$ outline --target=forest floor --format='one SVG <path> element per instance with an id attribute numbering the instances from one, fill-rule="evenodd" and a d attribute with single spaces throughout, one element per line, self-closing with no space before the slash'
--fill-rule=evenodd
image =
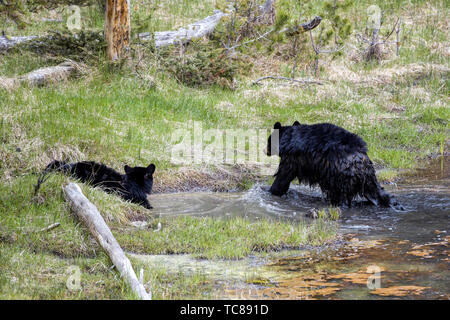
<path id="1" fill-rule="evenodd" d="M 258 47 L 239 53 L 244 64 L 252 65 L 250 70 L 236 75 L 231 90 L 220 86 L 187 86 L 162 70 L 158 61 L 133 60 L 120 68 L 110 65 L 103 59 L 96 62 L 80 62 L 82 73 L 66 81 L 41 87 L 22 86 L 9 90 L 0 88 L 0 298 L 135 298 L 111 266 L 109 259 L 93 241 L 86 231 L 71 215 L 62 195 L 62 186 L 70 179 L 61 175 L 52 175 L 36 196 L 32 191 L 38 174 L 52 159 L 65 159 L 70 161 L 95 160 L 122 171 L 125 164 L 134 166 L 156 164 L 154 192 L 172 192 L 192 190 L 227 191 L 249 189 L 255 181 L 272 182 L 270 175 L 260 175 L 258 165 L 236 164 L 174 164 L 170 146 L 175 143 L 173 136 L 179 128 L 191 130 L 196 122 L 204 130 L 251 129 L 271 130 L 275 121 L 291 125 L 296 119 L 302 123 L 331 122 L 359 135 L 368 143 L 370 159 L 375 163 L 381 182 L 394 182 L 401 178 L 401 173 L 423 166 L 427 159 L 448 153 L 449 144 L 449 71 L 448 4 L 444 1 L 395 1 L 389 4 L 378 1 L 385 14 L 385 33 L 389 30 L 396 17 L 401 17 L 407 36 L 401 44 L 399 57 L 395 53 L 395 45 L 385 46 L 382 61 L 365 62 L 357 47 L 356 32 L 363 30 L 366 9 L 373 1 L 360 1 L 344 14 L 353 18 L 354 32 L 345 47 L 344 54 L 334 57 L 324 54 L 320 61 L 319 75 L 313 77 L 310 59 L 297 65 L 297 77 L 319 80 L 321 85 L 268 80 L 252 86 L 252 81 L 266 75 L 290 76 L 293 62 L 276 53 L 287 51 L 282 48 L 270 54 Z M 151 217 L 151 212 L 83 184 L 83 191 L 104 215 L 121 244 L 128 250 L 149 253 L 193 253 L 211 259 L 232 259 L 245 257 L 255 248 L 268 251 L 282 243 L 293 247 L 307 243 L 322 244 L 336 236 L 335 230 L 319 224 L 314 227 L 302 226 L 292 234 L 290 223 L 261 221 L 249 229 L 245 220 L 236 219 L 226 220 L 175 218 L 171 220 Z M 154 6 L 146 6 L 149 1 L 133 1 L 132 14 L 136 20 L 145 19 L 151 11 L 154 18 L 142 31 L 166 30 L 180 27 L 210 14 L 215 8 L 214 1 L 193 1 L 164 5 L 157 1 L 150 1 Z M 158 269 L 147 273 L 146 278 L 156 298 L 206 298 L 214 289 L 214 282 L 203 275 L 183 276 Z M 12 77 L 64 61 L 67 57 L 22 50 L 0 53 L 0 77 Z M 29 23 L 21 29 L 4 13 L 0 12 L 0 26 L 9 36 L 34 35 L 64 28 L 64 6 L 29 14 Z M 101 30 L 104 18 L 98 8 L 82 7 L 83 29 Z M 160 222 L 165 226 L 162 233 L 122 232 L 123 227 L 136 220 L 149 220 L 152 228 Z M 81 267 L 83 291 L 66 291 L 67 268 L 73 265 Z M 50 232 L 34 232 L 58 221 L 62 225 Z M 321 10 L 312 7 L 310 17 L 319 14 Z M 224 237 L 213 236 L 222 233 Z"/>

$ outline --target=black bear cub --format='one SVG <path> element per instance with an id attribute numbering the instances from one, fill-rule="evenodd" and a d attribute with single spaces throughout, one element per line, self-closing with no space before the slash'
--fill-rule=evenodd
<path id="1" fill-rule="evenodd" d="M 275 123 L 273 132 L 268 139 L 267 152 L 268 157 L 275 153 L 281 157 L 275 180 L 270 189 L 271 194 L 281 196 L 288 191 L 290 183 L 296 178 L 301 182 L 311 185 L 318 185 L 329 202 L 333 205 L 338 206 L 346 203 L 350 207 L 353 199 L 358 195 L 367 199 L 374 204 L 403 210 L 402 206 L 380 186 L 376 178 L 374 167 L 367 154 L 367 145 L 359 136 L 333 124 L 324 123 L 309 125 L 301 124 L 297 121 L 291 126 L 282 126 L 279 122 Z"/>
<path id="2" fill-rule="evenodd" d="M 48 165 L 44 172 L 49 172 L 53 170 L 63 172 L 69 174 L 82 181 L 101 188 L 110 193 L 115 193 L 119 195 L 124 199 L 143 206 L 148 209 L 153 209 L 146 196 L 151 193 L 153 184 L 153 174 L 155 171 L 155 165 L 151 164 L 147 167 L 130 167 L 126 164 L 124 168 L 126 174 L 121 174 L 113 169 L 103 164 L 90 161 L 86 161 L 74 163 L 67 163 L 55 160 Z"/>

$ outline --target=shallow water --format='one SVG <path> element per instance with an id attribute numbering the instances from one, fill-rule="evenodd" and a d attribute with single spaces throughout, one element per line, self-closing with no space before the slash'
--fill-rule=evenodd
<path id="1" fill-rule="evenodd" d="M 407 210 L 402 212 L 367 205 L 362 201 L 355 201 L 353 208 L 343 208 L 340 221 L 341 240 L 331 246 L 307 252 L 303 251 L 278 253 L 269 258 L 254 257 L 236 262 L 223 261 L 215 262 L 196 260 L 189 256 L 152 256 L 142 257 L 153 264 L 162 263 L 166 266 L 171 265 L 183 272 L 206 272 L 221 280 L 229 280 L 219 298 L 316 299 L 350 299 L 411 298 L 450 299 L 450 293 L 450 218 L 450 158 L 436 162 L 431 167 L 405 179 L 400 186 L 385 186 Z M 310 209 L 327 207 L 318 190 L 303 186 L 293 185 L 286 196 L 281 198 L 270 195 L 267 186 L 256 185 L 249 191 L 238 193 L 189 193 L 152 195 L 152 202 L 155 206 L 154 213 L 163 216 L 174 215 L 211 216 L 219 217 L 240 216 L 255 219 L 266 217 L 296 221 L 308 219 L 304 216 Z M 375 281 L 373 271 L 380 271 L 381 275 Z M 379 280 L 381 285 L 380 289 L 375 288 Z"/>

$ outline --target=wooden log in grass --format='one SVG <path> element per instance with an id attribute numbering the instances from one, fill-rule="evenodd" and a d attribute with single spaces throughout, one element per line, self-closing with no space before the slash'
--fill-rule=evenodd
<path id="1" fill-rule="evenodd" d="M 37 36 L 28 36 L 10 37 L 3 34 L 4 35 L 0 35 L 0 52 L 5 51 L 18 45 L 22 43 L 27 42 L 34 40 L 38 38 Z"/>
<path id="2" fill-rule="evenodd" d="M 63 81 L 69 78 L 73 74 L 79 70 L 79 65 L 71 61 L 67 61 L 58 65 L 49 67 L 41 68 L 33 71 L 21 76 L 13 78 L 8 78 L 0 77 L 0 87 L 9 90 L 14 89 L 24 84 L 31 86 L 42 86 L 49 83 L 54 83 Z"/>
<path id="3" fill-rule="evenodd" d="M 220 10 L 216 10 L 213 15 L 207 17 L 189 25 L 178 29 L 173 31 L 162 31 L 154 33 L 155 46 L 158 48 L 163 47 L 170 45 L 188 42 L 193 39 L 200 38 L 208 35 L 213 32 L 223 16 L 227 15 Z M 152 40 L 152 34 L 148 32 L 138 34 L 139 39 L 143 41 Z"/>
<path id="4" fill-rule="evenodd" d="M 107 54 L 110 60 L 116 60 L 121 58 L 129 50 L 130 38 L 130 21 L 129 0 L 119 0 L 117 1 L 107 0 L 106 4 L 105 23 L 105 39 L 108 45 Z M 160 31 L 153 34 L 149 32 L 139 33 L 138 38 L 142 41 L 152 40 L 154 36 L 155 46 L 158 48 L 176 44 L 189 42 L 193 39 L 205 37 L 213 32 L 223 16 L 230 15 L 219 10 L 215 10 L 214 14 L 177 30 L 167 31 Z M 0 36 L 0 52 L 11 48 L 21 43 L 29 42 L 38 38 L 37 36 L 19 37 L 12 37 Z M 317 27 L 323 19 L 319 16 L 316 17 L 310 21 L 293 28 L 286 28 L 280 31 L 291 34 L 295 34 L 308 31 Z M 262 8 L 263 16 L 272 6 L 272 1 L 268 0 Z M 273 33 L 274 29 L 267 33 Z"/>
<path id="5" fill-rule="evenodd" d="M 86 198 L 77 184 L 73 183 L 69 183 L 66 187 L 63 188 L 66 200 L 70 203 L 72 211 L 77 217 L 88 229 L 102 247 L 107 253 L 116 267 L 119 271 L 121 275 L 127 282 L 135 293 L 143 300 L 151 300 L 151 294 L 147 293 L 142 283 L 138 280 L 136 275 L 129 260 L 118 243 L 96 207 Z"/>

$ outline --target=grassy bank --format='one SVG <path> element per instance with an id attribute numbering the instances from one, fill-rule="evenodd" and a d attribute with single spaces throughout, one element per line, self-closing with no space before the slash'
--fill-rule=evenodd
<path id="1" fill-rule="evenodd" d="M 0 299 L 114 299 L 133 299 L 137 298 L 115 269 L 111 268 L 111 263 L 108 256 L 100 251 L 96 254 L 95 258 L 86 258 L 82 256 L 71 259 L 62 259 L 50 253 L 39 253 L 21 246 L 0 242 Z M 187 275 L 168 272 L 162 267 L 155 269 L 136 261 L 131 261 L 135 269 L 144 268 L 145 272 L 144 282 L 148 290 L 152 291 L 153 299 L 201 299 L 210 298 L 213 291 L 214 280 L 200 274 Z M 80 276 L 80 286 L 68 290 L 67 283 L 78 272 L 75 268 L 79 268 Z"/>
<path id="2" fill-rule="evenodd" d="M 24 175 L 0 186 L 1 213 L 0 218 L 0 299 L 112 299 L 135 298 L 113 267 L 108 257 L 87 231 L 70 212 L 68 204 L 64 201 L 61 187 L 69 180 L 61 175 L 53 175 L 42 187 L 38 195 L 34 196 L 33 185 L 36 179 L 34 175 Z M 257 221 L 235 217 L 226 219 L 182 217 L 157 218 L 148 210 L 136 205 L 125 203 L 115 196 L 107 194 L 101 190 L 82 185 L 83 191 L 97 206 L 122 247 L 129 252 L 148 254 L 176 254 L 189 253 L 199 258 L 216 259 L 239 259 L 262 252 L 285 249 L 297 249 L 305 245 L 321 245 L 333 240 L 337 231 L 337 223 L 323 219 L 308 225 L 262 219 Z M 185 275 L 166 271 L 162 267 L 155 268 L 138 261 L 133 261 L 134 270 L 144 269 L 146 285 L 156 299 L 209 298 L 219 286 L 214 279 L 202 274 Z M 81 289 L 68 290 L 66 284 L 75 267 L 80 267 Z M 146 221 L 150 224 L 142 231 L 132 226 L 131 221 Z M 61 223 L 58 227 L 50 231 L 41 231 L 53 223 Z M 162 227 L 160 231 L 154 232 L 159 223 Z"/>
<path id="3" fill-rule="evenodd" d="M 158 232 L 140 231 L 121 232 L 117 234 L 118 240 L 126 250 L 138 253 L 165 254 L 173 254 L 190 253 L 200 258 L 215 259 L 219 258 L 226 259 L 240 259 L 257 252 L 266 252 L 298 248 L 304 245 L 321 245 L 332 239 L 337 232 L 336 225 L 326 220 L 320 220 L 308 226 L 302 223 L 294 225 L 285 222 L 265 220 L 259 221 L 252 221 L 242 218 L 231 218 L 226 220 L 211 218 L 178 217 L 170 219 L 158 219 L 153 224 L 153 230 L 161 222 L 162 230 Z M 136 243 L 136 237 L 139 238 L 139 244 Z"/>
<path id="4" fill-rule="evenodd" d="M 12 90 L 0 90 L 0 298 L 134 298 L 106 258 L 84 228 L 72 217 L 60 189 L 69 179 L 60 175 L 52 175 L 36 196 L 32 193 L 38 174 L 52 159 L 96 160 L 123 172 L 123 165 L 147 165 L 152 162 L 157 166 L 154 189 L 158 192 L 185 191 L 200 188 L 223 191 L 250 187 L 255 180 L 270 182 L 270 177 L 256 175 L 257 168 L 244 165 L 231 166 L 206 164 L 178 166 L 171 162 L 171 136 L 177 130 L 198 121 L 206 129 L 271 129 L 275 121 L 291 123 L 297 120 L 303 123 L 332 122 L 360 135 L 368 144 L 370 157 L 381 170 L 380 180 L 393 181 L 400 170 L 418 168 L 427 157 L 447 151 L 449 146 L 449 120 L 448 7 L 447 2 L 397 1 L 390 3 L 375 1 L 385 12 L 386 23 L 382 30 L 385 34 L 397 16 L 402 16 L 408 36 L 403 40 L 399 57 L 387 49 L 383 60 L 366 63 L 356 48 L 356 33 L 364 29 L 365 10 L 374 1 L 359 1 L 343 15 L 350 18 L 355 30 L 341 56 L 322 55 L 318 79 L 323 85 L 302 85 L 268 80 L 259 86 L 251 86 L 252 79 L 271 74 L 290 76 L 292 61 L 286 58 L 287 44 L 282 44 L 270 53 L 265 49 L 269 43 L 255 44 L 238 52 L 240 64 L 250 66 L 245 72 L 236 72 L 232 90 L 216 86 L 188 87 L 166 71 L 149 48 L 134 47 L 133 55 L 143 54 L 143 59 L 136 58 L 123 68 L 108 64 L 101 56 L 95 61 L 83 61 L 83 73 L 68 81 L 43 87 L 22 87 Z M 211 259 L 236 259 L 258 252 L 323 243 L 335 235 L 335 230 L 323 221 L 311 226 L 290 224 L 286 222 L 181 218 L 164 219 L 152 217 L 151 212 L 84 185 L 83 191 L 99 208 L 122 246 L 129 251 L 152 254 L 171 253 L 190 253 Z M 158 1 L 151 1 L 157 7 L 147 6 L 145 1 L 133 1 L 134 30 L 152 31 L 178 27 L 207 15 L 214 9 L 214 1 L 182 1 L 183 5 L 165 5 Z M 150 269 L 145 277 L 157 298 L 205 298 L 214 285 L 213 280 L 200 275 L 184 276 Z M 37 68 L 57 64 L 66 57 L 21 50 L 0 54 L 0 77 L 18 76 Z M 41 34 L 51 30 L 65 30 L 62 23 L 42 21 L 42 17 L 62 19 L 64 7 L 30 14 L 30 24 L 20 30 L 6 14 L 0 14 L 0 25 L 7 25 L 6 32 L 11 35 Z M 82 291 L 67 291 L 65 284 L 69 265 L 78 265 L 82 270 Z M 103 14 L 93 7 L 82 9 L 84 27 L 92 30 L 101 30 Z M 311 48 L 305 43 L 304 60 L 298 64 L 297 76 L 311 78 Z M 149 221 L 151 230 L 132 230 L 128 222 L 137 220 Z M 308 18 L 320 13 L 320 0 L 304 15 Z M 55 221 L 62 224 L 51 232 L 38 232 Z M 203 44 L 186 47 L 186 54 L 190 54 Z M 163 227 L 159 233 L 152 231 L 159 221 Z M 151 15 L 155 17 L 146 25 L 141 22 Z"/>

